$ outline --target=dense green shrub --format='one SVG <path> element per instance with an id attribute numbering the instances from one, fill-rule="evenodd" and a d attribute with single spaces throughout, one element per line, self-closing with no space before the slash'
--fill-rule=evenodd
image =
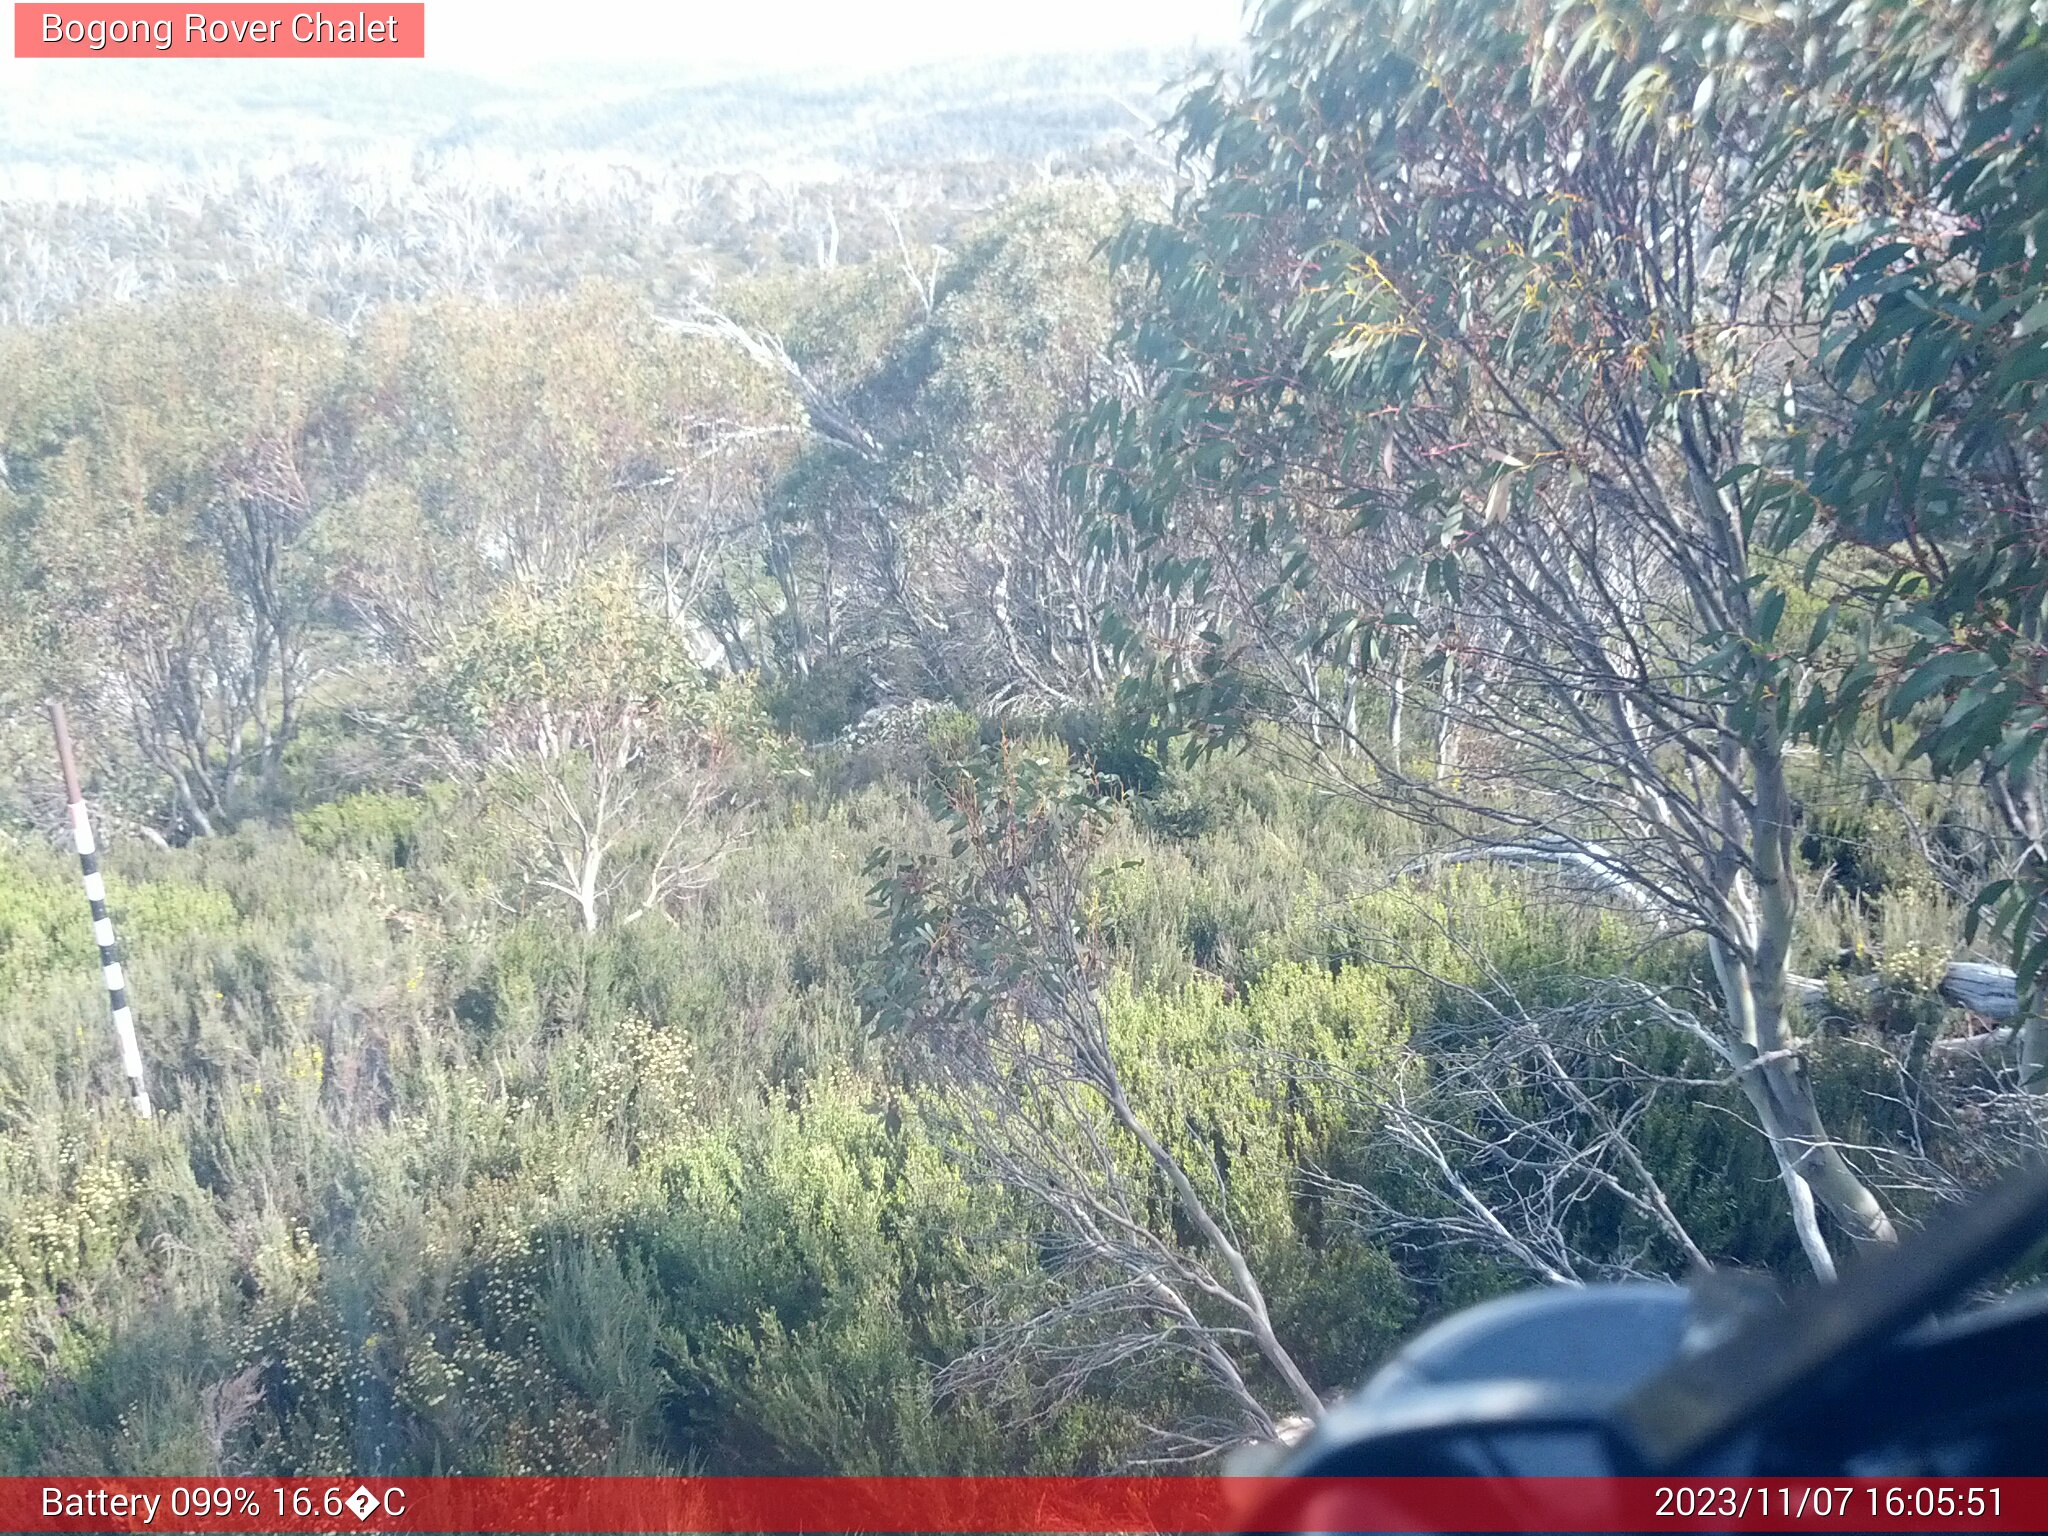
<path id="1" fill-rule="evenodd" d="M 541 917 L 511 922 L 476 893 L 460 814 L 429 838 L 422 799 L 363 794 L 302 812 L 291 835 L 254 830 L 165 853 L 130 848 L 112 873 L 148 1061 L 164 1113 L 146 1128 L 124 1114 L 74 874 L 56 853 L 14 849 L 0 888 L 0 1301 L 1 1458 L 10 1470 L 925 1470 L 1113 1469 L 1190 1388 L 1168 1375 L 1137 1373 L 1020 1432 L 995 1398 L 931 1400 L 931 1375 L 1038 1291 L 1043 1219 L 946 1142 L 857 1001 L 879 961 L 864 858 L 873 846 L 944 849 L 911 782 L 766 781 L 715 887 L 681 915 L 587 935 Z M 1531 1004 L 1569 999 L 1587 976 L 1629 972 L 1683 988 L 1697 959 L 1683 947 L 1647 950 L 1623 915 L 1564 913 L 1518 876 L 1466 865 L 1388 885 L 1381 871 L 1401 832 L 1325 805 L 1246 759 L 1212 759 L 1167 781 L 1204 819 L 1161 840 L 1138 807 L 1101 848 L 1095 917 L 1123 976 L 1106 1001 L 1135 1098 L 1224 1190 L 1296 1354 L 1332 1386 L 1357 1378 L 1420 1318 L 1526 1280 L 1479 1254 L 1391 1255 L 1365 1230 L 1326 1209 L 1301 1174 L 1393 1179 L 1360 1106 L 1273 1062 L 1324 1060 L 1367 1074 L 1471 1018 L 1469 1000 L 1441 982 L 1478 983 L 1477 955 Z M 1640 1145 L 1703 1246 L 1746 1263 L 1797 1267 L 1768 1155 L 1724 1092 L 1662 1096 L 1637 1123 Z M 1847 1038 L 1814 1056 L 1825 1110 L 1846 1136 L 1881 1141 L 1906 1133 L 1891 1059 Z M 1693 1045 L 1653 1030 L 1630 1049 L 1645 1066 L 1682 1078 L 1712 1074 Z M 1576 1238 L 1621 1251 L 1642 1234 L 1591 1206 Z M 946 716 L 937 744 L 964 747 L 967 726 Z"/>
<path id="2" fill-rule="evenodd" d="M 97 976 L 98 962 L 86 902 L 78 883 L 75 864 L 55 856 L 32 856 L 0 847 L 0 993 L 16 993 L 53 976 Z M 133 953 L 149 953 L 189 936 L 228 932 L 236 921 L 236 910 L 225 891 L 192 880 L 129 880 L 110 870 L 107 877 L 109 907 L 116 921 L 118 938 Z"/>
<path id="3" fill-rule="evenodd" d="M 362 790 L 296 813 L 292 824 L 302 840 L 317 852 L 369 859 L 402 868 L 412 861 L 424 836 L 448 810 L 453 797 L 446 794 L 431 797 Z"/>
<path id="4" fill-rule="evenodd" d="M 762 707 L 776 728 L 804 742 L 824 743 L 840 736 L 878 702 L 872 670 L 856 657 L 826 657 L 814 662 L 807 672 L 791 669 L 779 673 L 762 688 Z"/>

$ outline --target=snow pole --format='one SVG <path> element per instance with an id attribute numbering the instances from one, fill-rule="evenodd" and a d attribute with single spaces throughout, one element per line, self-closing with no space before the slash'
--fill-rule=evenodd
<path id="1" fill-rule="evenodd" d="M 62 702 L 51 700 L 48 705 L 60 762 L 74 842 L 80 861 L 83 884 L 89 907 L 122 1067 L 131 1087 L 133 1104 L 140 1118 L 152 1118 L 152 1105 L 145 1085 L 143 1066 L 114 931 L 107 909 L 104 884 L 87 809 L 83 801 L 66 714 Z"/>

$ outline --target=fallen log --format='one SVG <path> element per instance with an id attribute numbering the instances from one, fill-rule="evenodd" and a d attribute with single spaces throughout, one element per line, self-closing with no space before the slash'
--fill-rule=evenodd
<path id="1" fill-rule="evenodd" d="M 2048 1019 L 2021 1017 L 2015 971 L 1987 961 L 1949 961 L 1935 990 L 1952 1005 L 1995 1023 L 1993 1028 L 1934 1042 L 1934 1049 L 1941 1054 L 1980 1054 L 2018 1043 L 2022 1082 L 2033 1092 L 2048 1093 Z M 1439 852 L 1413 862 L 1401 871 L 1408 875 L 1435 866 L 1481 861 L 1552 868 L 1590 891 L 1619 899 L 1659 919 L 1666 915 L 1655 891 L 1600 845 L 1546 834 L 1520 841 Z M 1829 987 L 1825 979 L 1792 974 L 1785 979 L 1791 997 L 1808 1004 L 1823 1002 Z M 1874 993 L 1881 983 L 1875 975 L 1851 977 L 1849 987 L 1862 994 Z"/>
<path id="2" fill-rule="evenodd" d="M 1560 838 L 1541 836 L 1523 842 L 1498 844 L 1436 852 L 1410 862 L 1399 871 L 1405 876 L 1440 867 L 1476 862 L 1488 862 L 1555 869 L 1565 877 L 1600 895 L 1612 896 L 1653 916 L 1663 917 L 1665 908 L 1654 892 L 1628 872 L 1597 843 L 1576 844 Z"/>
<path id="3" fill-rule="evenodd" d="M 2016 975 L 2010 968 L 1985 962 L 1950 961 L 1936 990 L 1948 1003 L 1989 1019 L 2009 1022 L 2018 1016 Z M 1824 1000 L 1829 984 L 1823 979 L 1794 974 L 1787 977 L 1788 990 L 1805 1003 Z M 1880 983 L 1876 976 L 1861 975 L 1850 979 L 1850 985 L 1859 992 L 1874 992 Z"/>

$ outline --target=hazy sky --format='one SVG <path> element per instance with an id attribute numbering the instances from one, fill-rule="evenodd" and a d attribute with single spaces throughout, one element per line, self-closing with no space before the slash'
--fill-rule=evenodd
<path id="1" fill-rule="evenodd" d="M 957 56 L 1226 42 L 1240 31 L 1242 0 L 677 0 L 427 0 L 429 61 L 446 67 L 501 70 L 559 59 L 662 59 L 765 70 L 837 65 L 861 69 Z"/>

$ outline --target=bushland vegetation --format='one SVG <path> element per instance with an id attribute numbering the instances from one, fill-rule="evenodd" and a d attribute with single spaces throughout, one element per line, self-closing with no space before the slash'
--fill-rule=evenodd
<path id="1" fill-rule="evenodd" d="M 1314 1417 L 1423 1321 L 1502 1290 L 1727 1267 L 1811 1280 L 1985 1184 L 2044 1140 L 2041 479 L 2045 43 L 2021 8 L 1864 6 L 1771 19 L 1712 7 L 1350 3 L 1268 6 L 1237 64 L 1185 94 L 1172 177 L 1019 174 L 986 209 L 868 207 L 860 249 L 764 253 L 677 284 L 623 271 L 490 291 L 334 294 L 255 279 L 24 316 L 0 341 L 0 1467 L 19 1472 L 1055 1472 L 1194 1464 Z M 77 726 L 157 1115 L 127 1108 L 38 702 L 57 695 Z"/>

